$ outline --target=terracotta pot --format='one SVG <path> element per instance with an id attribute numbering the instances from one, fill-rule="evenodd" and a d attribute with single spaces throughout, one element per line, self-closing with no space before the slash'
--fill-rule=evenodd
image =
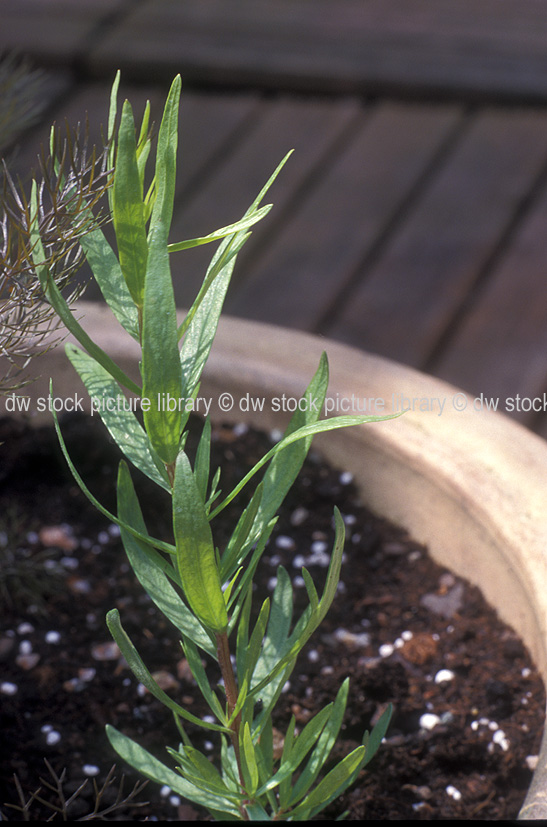
<path id="1" fill-rule="evenodd" d="M 520 635 L 547 683 L 547 443 L 501 414 L 481 409 L 480 402 L 447 384 L 403 366 L 318 337 L 265 325 L 223 318 L 200 391 L 200 397 L 213 400 L 211 415 L 233 421 L 245 421 L 263 428 L 281 427 L 290 415 L 276 412 L 282 397 L 298 398 L 307 386 L 323 350 L 328 352 L 331 377 L 328 396 L 334 406 L 353 400 L 353 408 L 372 398 L 372 413 L 391 412 L 394 401 L 415 407 L 398 419 L 334 431 L 316 441 L 324 454 L 336 465 L 352 472 L 368 507 L 408 529 L 415 539 L 428 545 L 432 558 L 479 587 L 503 620 Z M 135 342 L 120 329 L 107 308 L 82 302 L 77 310 L 88 333 L 127 371 L 136 364 L 139 352 Z M 47 396 L 49 375 L 54 376 L 54 396 L 63 399 L 86 396 L 61 347 L 36 362 L 43 376 L 24 391 L 31 396 L 30 410 L 35 410 L 37 398 Z M 544 736 L 538 767 L 520 815 L 524 818 L 547 818 L 547 741 Z M 231 411 L 221 411 L 218 403 L 223 393 L 230 393 L 234 403 Z M 263 411 L 253 411 L 251 400 L 264 400 Z"/>

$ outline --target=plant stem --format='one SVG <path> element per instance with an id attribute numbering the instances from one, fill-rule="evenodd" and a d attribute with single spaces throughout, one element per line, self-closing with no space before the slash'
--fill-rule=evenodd
<path id="1" fill-rule="evenodd" d="M 238 695 L 238 690 L 230 655 L 228 636 L 226 632 L 216 634 L 217 650 L 217 655 L 220 668 L 224 683 L 226 694 L 228 714 L 230 718 L 236 706 Z M 241 712 L 235 718 L 230 726 L 232 743 L 236 759 L 242 791 L 244 791 L 245 784 L 241 761 L 239 737 L 241 722 Z M 244 820 L 248 820 L 248 816 L 244 807 L 240 807 Z"/>

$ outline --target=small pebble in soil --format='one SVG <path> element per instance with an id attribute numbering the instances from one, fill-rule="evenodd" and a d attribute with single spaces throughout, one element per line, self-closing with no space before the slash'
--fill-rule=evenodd
<path id="1" fill-rule="evenodd" d="M 419 720 L 419 724 L 422 729 L 429 731 L 433 729 L 441 723 L 441 718 L 437 715 L 433 713 L 424 713 Z"/>
<path id="2" fill-rule="evenodd" d="M 109 661 L 118 660 L 121 655 L 118 645 L 113 640 L 108 642 L 102 643 L 92 646 L 91 653 L 93 658 L 98 661 Z"/>
<path id="3" fill-rule="evenodd" d="M 497 729 L 494 733 L 492 740 L 493 744 L 500 746 L 504 752 L 509 750 L 510 743 L 506 736 L 505 732 L 501 729 Z"/>
<path id="4" fill-rule="evenodd" d="M 45 642 L 52 644 L 56 644 L 60 642 L 61 638 L 61 634 L 56 631 L 48 631 L 45 636 Z"/>
<path id="5" fill-rule="evenodd" d="M 297 527 L 301 525 L 305 522 L 309 515 L 309 513 L 307 509 L 303 507 L 297 507 L 292 513 L 290 517 L 290 522 L 292 526 Z"/>
<path id="6" fill-rule="evenodd" d="M 57 731 L 52 729 L 46 733 L 46 742 L 48 746 L 53 746 L 57 744 L 61 741 L 62 735 Z"/>
<path id="7" fill-rule="evenodd" d="M 82 771 L 85 776 L 92 777 L 96 776 L 100 773 L 100 769 L 98 766 L 91 764 L 84 764 L 82 767 Z"/>
<path id="8" fill-rule="evenodd" d="M 455 673 L 451 670 L 447 669 L 440 669 L 436 674 L 434 680 L 435 684 L 440 684 L 444 682 L 448 682 L 452 681 L 455 677 Z"/>
<path id="9" fill-rule="evenodd" d="M 17 684 L 10 682 L 5 681 L 0 683 L 0 693 L 8 696 L 12 696 L 16 694 L 18 690 Z"/>
<path id="10" fill-rule="evenodd" d="M 43 546 L 47 548 L 57 547 L 65 551 L 73 551 L 77 548 L 78 542 L 74 539 L 70 526 L 62 525 L 46 526 L 42 527 L 39 533 L 39 539 Z"/>
<path id="11" fill-rule="evenodd" d="M 447 794 L 453 798 L 455 800 L 461 800 L 462 795 L 460 791 L 454 786 L 449 784 L 446 788 L 446 790 Z"/>
<path id="12" fill-rule="evenodd" d="M 364 632 L 362 633 L 355 633 L 343 628 L 337 628 L 331 637 L 337 642 L 352 647 L 367 647 L 370 643 L 370 635 Z"/>

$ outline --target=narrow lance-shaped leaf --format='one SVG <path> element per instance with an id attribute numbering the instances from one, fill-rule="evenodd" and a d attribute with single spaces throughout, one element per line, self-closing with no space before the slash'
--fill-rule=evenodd
<path id="1" fill-rule="evenodd" d="M 156 198 L 151 218 L 148 239 L 148 262 L 145 280 L 142 337 L 142 359 L 143 397 L 150 400 L 150 409 L 144 412 L 145 428 L 159 456 L 166 464 L 171 465 L 176 459 L 182 427 L 182 412 L 179 408 L 179 401 L 182 396 L 182 385 L 175 302 L 167 247 L 174 200 L 176 165 L 178 111 L 181 83 L 179 75 L 173 83 L 167 100 L 158 138 L 156 169 Z"/>
<path id="2" fill-rule="evenodd" d="M 147 531 L 138 500 L 127 465 L 122 461 L 119 466 L 117 491 L 118 515 L 121 521 L 121 536 L 128 559 L 140 583 L 165 617 L 169 619 L 180 632 L 214 657 L 216 653 L 216 648 L 200 624 L 169 580 L 178 583 L 178 575 L 170 560 L 166 559 L 147 544 L 142 542 L 127 530 L 126 526 L 130 525 L 142 534 L 146 535 Z"/>
<path id="3" fill-rule="evenodd" d="M 276 513 L 300 471 L 312 442 L 313 434 L 292 444 L 281 453 L 275 454 L 264 476 L 263 484 L 264 492 L 253 530 L 254 534 L 259 534 L 263 527 Z M 317 370 L 302 397 L 305 404 L 294 413 L 284 435 L 286 437 L 303 427 L 315 423 L 319 418 L 327 391 L 329 375 L 327 355 L 323 352 Z"/>
<path id="4" fill-rule="evenodd" d="M 321 433 L 336 429 L 400 417 L 401 413 L 380 416 L 370 416 L 352 415 L 336 417 L 319 421 L 303 426 L 296 431 L 287 435 L 263 456 L 232 491 L 214 510 L 210 515 L 210 519 L 216 517 L 237 495 L 260 469 L 271 460 L 273 456 L 298 440 Z"/>
<path id="5" fill-rule="evenodd" d="M 180 338 L 186 334 L 181 353 L 181 363 L 183 372 L 185 394 L 189 394 L 198 382 L 212 345 L 238 251 L 249 237 L 249 234 L 242 230 L 226 237 L 214 256 L 198 294 L 178 332 Z M 290 152 L 278 166 L 245 214 L 238 226 L 243 226 L 248 219 L 254 220 L 260 212 L 259 205 L 289 156 Z"/>
<path id="6" fill-rule="evenodd" d="M 106 239 L 102 230 L 97 228 L 81 238 L 80 243 L 95 279 L 107 304 L 125 330 L 135 339 L 139 342 L 140 338 L 138 326 L 138 312 L 124 279 L 118 259 L 112 248 Z"/>
<path id="7" fill-rule="evenodd" d="M 272 205 L 266 205 L 246 217 L 235 223 L 219 229 L 205 236 L 174 243 L 168 245 L 168 251 L 171 253 L 177 252 L 214 242 L 222 239 L 228 236 L 249 228 L 265 217 L 272 208 Z"/>
<path id="8" fill-rule="evenodd" d="M 335 797 L 344 787 L 346 781 L 353 774 L 355 770 L 361 766 L 365 755 L 365 746 L 360 746 L 354 750 L 348 755 L 326 775 L 305 799 L 291 813 L 291 818 L 295 819 L 318 805 L 322 808 L 324 804 L 331 796 Z"/>
<path id="9" fill-rule="evenodd" d="M 179 774 L 161 762 L 134 741 L 121 733 L 112 726 L 107 725 L 106 732 L 108 738 L 115 751 L 129 764 L 148 778 L 162 785 L 168 785 L 172 791 L 212 811 L 221 812 L 231 818 L 240 818 L 240 813 L 237 807 L 230 801 L 216 794 L 211 794 L 197 789 L 194 784 L 186 780 Z"/>
<path id="10" fill-rule="evenodd" d="M 121 623 L 118 610 L 114 609 L 108 612 L 106 620 L 109 630 L 119 647 L 122 654 L 136 677 L 149 692 L 174 713 L 195 725 L 218 732 L 229 732 L 226 728 L 212 722 L 204 721 L 186 710 L 169 697 L 165 691 L 161 689 L 148 670 L 123 627 Z"/>
<path id="11" fill-rule="evenodd" d="M 247 794 L 252 798 L 257 790 L 259 782 L 259 776 L 254 744 L 253 745 L 248 722 L 244 726 L 241 734 L 240 745 L 242 747 L 241 754 L 243 774 L 245 779 Z"/>
<path id="12" fill-rule="evenodd" d="M 137 468 L 162 487 L 170 492 L 170 487 L 166 475 L 160 473 L 153 458 L 149 439 L 132 409 L 133 403 L 125 398 L 119 386 L 104 368 L 91 357 L 75 346 L 68 343 L 65 347 L 67 355 L 83 382 L 92 400 L 93 410 L 97 411 L 115 441 L 127 457 Z"/>
<path id="13" fill-rule="evenodd" d="M 294 806 L 307 792 L 317 777 L 325 763 L 332 749 L 341 728 L 349 689 L 349 679 L 346 678 L 338 692 L 328 721 L 320 736 L 314 749 L 309 758 L 305 768 L 299 775 L 298 779 L 291 791 L 287 806 Z"/>
<path id="14" fill-rule="evenodd" d="M 220 580 L 211 530 L 204 505 L 187 456 L 182 450 L 176 462 L 173 496 L 173 520 L 178 569 L 185 597 L 196 616 L 205 627 L 215 632 L 221 632 L 226 629 L 228 621 L 225 603 Z"/>
<path id="15" fill-rule="evenodd" d="M 339 580 L 345 536 L 345 530 L 344 523 L 339 510 L 335 508 L 335 541 L 327 574 L 327 578 L 321 599 L 318 601 L 315 589 L 307 571 L 303 569 L 308 593 L 312 598 L 312 604 L 299 620 L 287 642 L 285 654 L 279 656 L 277 662 L 271 666 L 270 674 L 253 687 L 251 694 L 255 694 L 261 691 L 263 687 L 268 685 L 279 672 L 296 657 L 326 615 L 334 598 Z"/>
<path id="16" fill-rule="evenodd" d="M 118 143 L 113 190 L 113 220 L 118 248 L 119 259 L 123 275 L 130 293 L 137 307 L 142 308 L 144 301 L 144 286 L 148 256 L 148 250 L 141 182 L 137 158 L 137 148 L 133 115 L 129 101 L 125 101 L 122 111 L 121 121 L 118 133 Z"/>
<path id="17" fill-rule="evenodd" d="M 104 514 L 110 521 L 124 529 L 134 537 L 143 542 L 144 544 L 174 556 L 176 555 L 176 548 L 170 544 L 151 537 L 138 531 L 131 525 L 125 523 L 113 514 L 100 503 L 88 489 L 73 464 L 62 436 L 56 412 L 53 410 L 54 423 L 60 446 L 71 472 L 76 482 L 86 497 L 90 500 L 100 513 Z M 53 399 L 52 383 L 50 381 L 50 394 Z"/>

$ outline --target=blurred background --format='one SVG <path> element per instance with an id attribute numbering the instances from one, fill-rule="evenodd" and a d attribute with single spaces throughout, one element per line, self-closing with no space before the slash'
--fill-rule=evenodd
<path id="1" fill-rule="evenodd" d="M 38 108 L 1 151 L 9 154 L 11 173 L 24 176 L 33 165 L 52 122 L 90 123 L 92 140 L 100 141 L 100 125 L 106 123 L 110 88 L 117 68 L 122 70 L 121 96 L 128 96 L 139 118 L 148 98 L 158 121 L 170 82 L 179 71 L 183 77 L 177 198 L 172 242 L 203 235 L 240 218 L 287 150 L 296 150 L 267 198 L 275 208 L 254 231 L 238 262 L 226 309 L 230 314 L 314 332 L 392 358 L 444 379 L 473 394 L 506 399 L 544 399 L 541 412 L 517 411 L 510 415 L 547 437 L 547 2 L 543 0 L 0 0 L 0 51 L 25 56 L 39 73 Z M 183 308 L 193 299 L 213 250 L 207 246 L 173 258 L 177 303 Z M 86 299 L 99 298 L 89 287 Z"/>

